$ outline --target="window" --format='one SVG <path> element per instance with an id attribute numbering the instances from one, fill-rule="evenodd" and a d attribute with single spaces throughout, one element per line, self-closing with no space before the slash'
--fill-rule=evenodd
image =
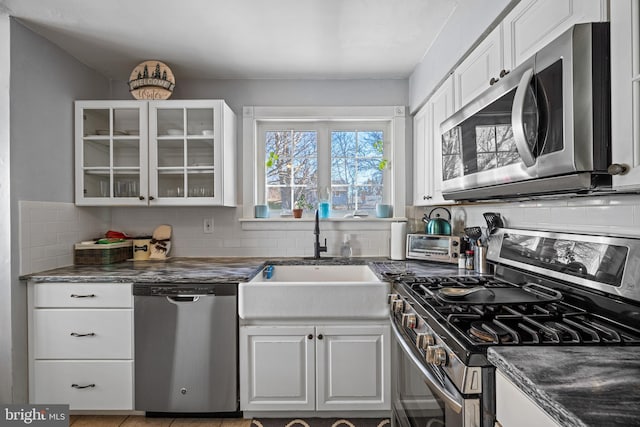
<path id="1" fill-rule="evenodd" d="M 387 172 L 389 162 L 384 150 L 389 151 L 389 122 L 322 121 L 318 122 L 258 122 L 257 143 L 259 153 L 256 168 L 263 177 L 264 186 L 259 187 L 271 212 L 288 213 L 302 195 L 307 204 L 306 208 L 315 208 L 320 201 L 328 200 L 331 205 L 332 216 L 342 217 L 346 215 L 372 213 L 377 203 L 389 203 L 389 191 L 385 191 L 385 187 L 390 178 Z"/>
<path id="2" fill-rule="evenodd" d="M 244 149 L 243 176 L 245 183 L 243 194 L 243 219 L 254 218 L 253 206 L 267 204 L 272 219 L 287 215 L 302 195 L 308 204 L 307 208 L 312 211 L 324 200 L 331 202 L 331 218 L 338 219 L 356 216 L 375 218 L 375 207 L 377 203 L 392 204 L 397 216 L 403 216 L 405 203 L 405 143 L 406 109 L 402 107 L 245 107 L 243 111 L 243 131 Z"/>

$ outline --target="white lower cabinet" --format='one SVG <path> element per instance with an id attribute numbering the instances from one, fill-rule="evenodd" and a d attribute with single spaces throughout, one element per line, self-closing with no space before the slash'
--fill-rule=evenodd
<path id="1" fill-rule="evenodd" d="M 554 420 L 541 408 L 527 396 L 500 371 L 496 369 L 496 418 L 500 427 L 560 427 L 560 425 Z"/>
<path id="2" fill-rule="evenodd" d="M 29 364 L 29 401 L 33 404 L 68 404 L 71 410 L 133 410 L 133 303 L 131 283 L 29 283 L 28 287 Z"/>
<path id="3" fill-rule="evenodd" d="M 36 379 L 32 397 L 32 403 L 61 404 L 69 404 L 72 410 L 95 410 L 132 409 L 133 393 L 133 388 L 129 386 L 132 382 L 133 374 L 133 360 L 116 361 L 48 360 L 39 360 L 34 363 L 33 373 Z"/>
<path id="4" fill-rule="evenodd" d="M 389 393 L 390 385 L 390 332 L 388 324 L 354 324 L 350 325 L 267 326 L 241 326 L 240 331 L 240 385 L 241 411 L 370 411 L 390 409 Z"/>

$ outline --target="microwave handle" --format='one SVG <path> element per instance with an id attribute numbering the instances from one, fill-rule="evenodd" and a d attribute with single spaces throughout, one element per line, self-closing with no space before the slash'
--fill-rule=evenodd
<path id="1" fill-rule="evenodd" d="M 513 134 L 516 148 L 524 164 L 528 167 L 532 166 L 537 162 L 527 143 L 523 119 L 525 99 L 529 85 L 533 77 L 533 69 L 527 69 L 524 73 L 517 88 L 514 98 L 512 113 L 512 118 Z"/>

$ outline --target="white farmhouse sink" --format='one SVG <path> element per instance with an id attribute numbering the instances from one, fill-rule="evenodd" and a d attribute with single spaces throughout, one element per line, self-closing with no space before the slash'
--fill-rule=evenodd
<path id="1" fill-rule="evenodd" d="M 249 282 L 239 284 L 238 302 L 240 319 L 297 319 L 310 318 L 314 319 L 333 318 L 366 319 L 384 318 L 389 315 L 386 300 L 390 287 L 389 283 L 382 281 L 365 265 L 276 265 L 269 280 L 262 272 Z"/>

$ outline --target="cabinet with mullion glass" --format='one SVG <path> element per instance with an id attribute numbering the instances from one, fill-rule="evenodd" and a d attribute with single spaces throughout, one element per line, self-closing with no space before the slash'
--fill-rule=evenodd
<path id="1" fill-rule="evenodd" d="M 159 101 L 150 103 L 150 193 L 154 199 L 152 203 L 158 205 L 212 205 L 235 206 L 235 115 L 223 101 L 209 100 L 196 100 L 192 101 Z"/>
<path id="2" fill-rule="evenodd" d="M 76 101 L 76 204 L 88 206 L 111 205 L 164 205 L 235 206 L 236 117 L 223 100 L 197 100 L 193 101 Z"/>
<path id="3" fill-rule="evenodd" d="M 76 101 L 75 112 L 76 153 L 76 205 L 146 205 L 148 196 L 147 191 L 147 108 L 145 102 L 133 101 Z"/>

